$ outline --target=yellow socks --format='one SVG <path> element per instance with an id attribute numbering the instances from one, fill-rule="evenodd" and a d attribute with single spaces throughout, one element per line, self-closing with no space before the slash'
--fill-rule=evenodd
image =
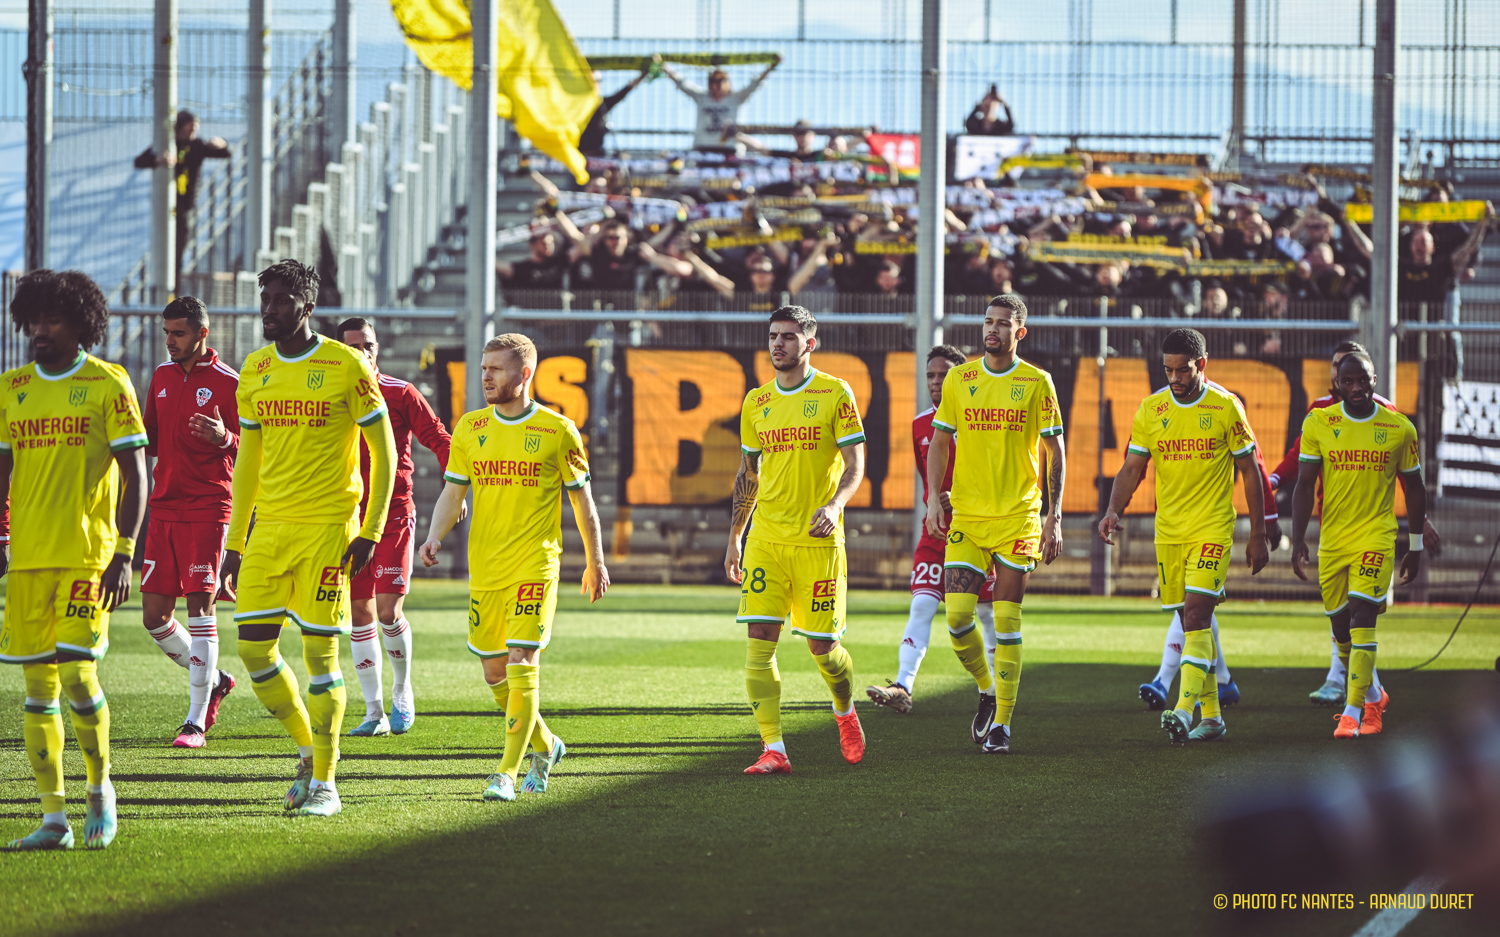
<path id="1" fill-rule="evenodd" d="M 1010 727 L 1018 695 L 1022 661 L 1021 604 L 996 600 L 994 606 L 997 644 L 996 648 L 994 683 L 996 694 L 996 710 L 992 723 Z M 976 629 L 973 633 L 977 641 L 980 635 Z"/>
<path id="2" fill-rule="evenodd" d="M 1199 699 L 1202 719 L 1222 719 L 1220 706 L 1219 685 L 1217 678 L 1217 669 L 1216 664 L 1209 668 Z M 1217 657 L 1217 647 L 1214 653 Z"/>
<path id="3" fill-rule="evenodd" d="M 783 740 L 780 717 L 781 680 L 775 658 L 777 642 L 750 638 L 748 644 L 746 671 L 746 684 L 748 697 L 763 743 L 767 745 L 781 744 Z"/>
<path id="4" fill-rule="evenodd" d="M 1335 643 L 1337 647 L 1340 661 L 1343 666 L 1345 672 L 1346 688 L 1347 686 L 1348 673 L 1353 644 L 1349 641 L 1340 642 L 1335 639 Z"/>
<path id="5" fill-rule="evenodd" d="M 337 659 L 339 643 L 339 636 L 303 632 L 304 661 L 309 675 L 307 710 L 312 740 L 314 764 L 313 777 L 316 782 L 334 784 L 341 726 L 347 700 L 347 693 Z"/>
<path id="6" fill-rule="evenodd" d="M 60 682 L 58 665 L 49 664 L 26 664 L 23 668 L 26 691 L 23 722 L 23 739 L 36 781 L 43 814 L 58 813 L 66 810 L 62 767 L 63 727 L 58 696 Z"/>
<path id="7" fill-rule="evenodd" d="M 509 776 L 514 780 L 526 751 L 528 742 L 534 734 L 539 713 L 539 665 L 531 664 L 509 663 L 507 670 L 507 681 L 510 686 L 510 694 L 506 709 L 506 737 L 504 750 L 498 771 Z"/>
<path id="8" fill-rule="evenodd" d="M 97 662 L 93 660 L 75 661 L 58 663 L 58 672 L 62 688 L 68 697 L 74 731 L 85 760 L 88 786 L 96 788 L 107 782 L 109 765 L 109 732 L 110 722 L 108 705 L 97 678 Z"/>
<path id="9" fill-rule="evenodd" d="M 1214 648 L 1211 629 L 1204 628 L 1199 630 L 1185 631 L 1182 662 L 1180 673 L 1180 694 L 1175 709 L 1186 713 L 1191 721 L 1195 705 L 1206 691 L 1205 682 L 1212 682 L 1215 678 L 1210 674 L 1216 655 Z M 1217 695 L 1216 683 L 1212 690 Z"/>
<path id="10" fill-rule="evenodd" d="M 944 597 L 948 627 L 953 648 L 962 666 L 975 680 L 980 691 L 991 691 L 994 687 L 994 681 L 990 673 L 983 643 L 983 636 L 978 629 L 974 618 L 979 596 L 965 593 L 947 593 Z M 997 602 L 995 610 L 998 630 L 1001 603 Z"/>
<path id="11" fill-rule="evenodd" d="M 813 655 L 821 673 L 832 694 L 835 712 L 840 715 L 848 715 L 852 710 L 852 658 L 842 645 L 837 645 L 827 655 Z"/>
<path id="12" fill-rule="evenodd" d="M 281 722 L 300 749 L 311 749 L 313 743 L 307 711 L 302 702 L 296 677 L 286 668 L 278 650 L 278 640 L 252 641 L 241 639 L 238 643 L 238 652 L 250 675 L 255 694 L 271 714 Z"/>
<path id="13" fill-rule="evenodd" d="M 1361 719 L 1367 694 L 1373 681 L 1377 650 L 1376 628 L 1350 628 L 1351 648 L 1349 653 L 1345 715 L 1351 715 L 1356 719 Z"/>
<path id="14" fill-rule="evenodd" d="M 533 750 L 544 753 L 550 754 L 556 740 L 539 712 L 536 719 L 536 726 L 530 739 Z M 498 706 L 503 713 L 509 704 L 509 683 L 507 678 L 503 678 L 498 684 L 489 684 Z"/>

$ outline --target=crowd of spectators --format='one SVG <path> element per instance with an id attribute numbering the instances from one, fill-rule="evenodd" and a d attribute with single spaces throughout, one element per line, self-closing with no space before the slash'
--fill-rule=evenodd
<path id="1" fill-rule="evenodd" d="M 739 108 L 778 66 L 774 62 L 738 92 L 722 69 L 711 72 L 706 91 L 658 60 L 657 66 L 697 105 L 693 151 L 640 158 L 603 156 L 604 114 L 649 74 L 647 68 L 604 102 L 589 141 L 591 181 L 583 193 L 561 191 L 531 163 L 531 176 L 541 190 L 527 259 L 498 265 L 503 290 L 634 291 L 665 307 L 765 310 L 792 299 L 816 310 L 833 308 L 836 296 L 859 295 L 861 310 L 906 308 L 881 298 L 908 295 L 914 291 L 917 213 L 914 181 L 876 143 L 874 132 L 856 136 L 800 121 L 776 131 L 792 138 L 792 149 L 775 148 L 737 124 Z M 1112 315 L 1171 315 L 1211 318 L 1344 317 L 1349 301 L 1369 295 L 1372 246 L 1368 232 L 1345 216 L 1345 201 L 1330 198 L 1318 171 L 1266 178 L 1208 175 L 1202 165 L 1163 159 L 1162 166 L 1126 171 L 1152 154 L 1081 154 L 1002 167 L 988 179 L 950 180 L 943 220 L 947 245 L 944 286 L 948 294 L 983 296 L 1011 290 L 1028 296 L 1107 300 Z M 1487 207 L 1484 217 L 1471 223 L 1411 223 L 1401 228 L 1399 300 L 1443 304 L 1458 283 L 1472 278 L 1494 210 Z M 974 136 L 1012 136 L 1017 122 L 1008 103 L 993 85 L 969 114 L 965 131 Z M 1425 197 L 1447 202 L 1452 190 L 1429 182 Z"/>

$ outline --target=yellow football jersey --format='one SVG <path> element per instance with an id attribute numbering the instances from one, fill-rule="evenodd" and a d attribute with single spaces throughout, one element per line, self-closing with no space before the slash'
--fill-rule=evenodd
<path id="1" fill-rule="evenodd" d="M 760 454 L 760 485 L 749 537 L 773 543 L 824 547 L 844 542 L 842 513 L 832 537 L 814 538 L 809 533 L 813 513 L 832 498 L 844 469 L 841 448 L 865 442 L 865 435 L 853 392 L 846 382 L 815 369 L 803 383 L 790 391 L 782 388 L 774 380 L 751 391 L 744 400 L 741 418 L 741 443 L 744 454 Z"/>
<path id="2" fill-rule="evenodd" d="M 956 434 L 951 502 L 956 524 L 960 517 L 993 518 L 1039 513 L 1041 505 L 1038 444 L 1040 437 L 1060 435 L 1063 430 L 1055 389 L 1049 373 L 1018 358 L 1003 372 L 992 371 L 984 358 L 950 369 L 945 378 L 941 400 L 933 419 L 933 427 Z"/>
<path id="3" fill-rule="evenodd" d="M 135 393 L 125 369 L 81 352 L 75 362 L 59 374 L 50 374 L 32 362 L 0 375 L 0 452 L 12 456 L 10 493 L 10 569 L 76 568 L 103 569 L 112 557 L 117 540 L 115 511 L 120 491 L 120 475 L 114 460 L 115 454 L 146 446 L 147 439 Z"/>
<path id="4" fill-rule="evenodd" d="M 1128 450 L 1152 459 L 1156 472 L 1155 542 L 1161 543 L 1192 543 L 1234 524 L 1236 513 L 1233 501 L 1234 460 L 1255 450 L 1256 441 L 1242 406 L 1234 394 L 1207 380 L 1197 398 L 1189 403 L 1179 402 L 1168 386 L 1144 399 L 1135 417 Z"/>
<path id="5" fill-rule="evenodd" d="M 473 488 L 474 508 L 468 539 L 471 591 L 500 589 L 530 579 L 540 581 L 558 578 L 561 552 L 561 488 L 580 489 L 590 480 L 586 450 L 573 421 L 532 401 L 526 413 L 510 419 L 492 407 L 464 414 L 453 434 L 445 479 Z"/>
<path id="6" fill-rule="evenodd" d="M 318 336 L 316 343 L 296 358 L 283 357 L 274 344 L 249 354 L 241 371 L 237 395 L 241 428 L 261 433 L 263 457 L 258 495 L 253 505 L 234 504 L 229 549 L 234 549 L 253 508 L 259 520 L 270 523 L 343 524 L 357 515 L 363 490 L 359 457 L 360 427 L 370 426 L 386 418 L 387 410 L 374 372 L 364 356 L 341 343 Z M 367 513 L 365 529 L 383 526 L 386 505 Z"/>
<path id="7" fill-rule="evenodd" d="M 1342 403 L 1309 412 L 1303 422 L 1300 463 L 1320 463 L 1323 495 L 1319 552 L 1353 552 L 1393 538 L 1399 528 L 1394 509 L 1396 473 L 1420 473 L 1420 453 L 1416 430 L 1406 415 L 1378 406 L 1364 419 L 1352 417 Z"/>

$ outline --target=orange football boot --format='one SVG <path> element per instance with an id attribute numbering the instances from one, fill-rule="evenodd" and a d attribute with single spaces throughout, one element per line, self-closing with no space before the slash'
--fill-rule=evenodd
<path id="1" fill-rule="evenodd" d="M 836 716 L 839 733 L 841 751 L 846 761 L 851 764 L 856 764 L 861 761 L 865 752 L 865 737 L 856 712 L 852 710 L 847 716 Z"/>
<path id="2" fill-rule="evenodd" d="M 747 775 L 759 775 L 790 774 L 792 770 L 788 759 L 786 755 L 765 747 L 760 757 L 753 765 L 745 769 L 743 773 Z"/>

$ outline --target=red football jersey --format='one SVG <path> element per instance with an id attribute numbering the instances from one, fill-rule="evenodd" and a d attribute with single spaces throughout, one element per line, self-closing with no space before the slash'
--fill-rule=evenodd
<path id="1" fill-rule="evenodd" d="M 422 444 L 436 455 L 442 470 L 446 469 L 451 439 L 450 435 L 425 398 L 411 383 L 381 374 L 379 378 L 379 388 L 387 404 L 397 455 L 396 477 L 390 503 L 389 516 L 393 518 L 414 513 L 415 508 L 412 496 L 412 477 L 414 470 L 412 455 L 412 438 L 414 433 Z M 361 437 L 361 474 L 364 487 L 368 492 L 370 464 L 368 448 Z M 361 517 L 366 502 L 361 500 Z"/>
<path id="2" fill-rule="evenodd" d="M 233 468 L 239 444 L 237 398 L 238 374 L 219 360 L 215 351 L 210 348 L 189 372 L 170 360 L 156 367 L 146 396 L 143 417 L 148 439 L 147 454 L 155 458 L 150 508 L 153 518 L 170 521 L 227 523 L 230 517 Z M 194 412 L 213 418 L 216 410 L 230 436 L 226 445 L 221 448 L 190 433 L 188 422 Z"/>
<path id="3" fill-rule="evenodd" d="M 930 495 L 927 477 L 928 454 L 933 434 L 932 422 L 936 411 L 933 406 L 915 416 L 912 426 L 914 451 L 918 476 L 923 481 L 924 504 Z M 956 460 L 953 456 L 954 449 L 950 449 L 950 456 L 942 490 L 951 491 L 953 480 L 953 473 Z"/>

